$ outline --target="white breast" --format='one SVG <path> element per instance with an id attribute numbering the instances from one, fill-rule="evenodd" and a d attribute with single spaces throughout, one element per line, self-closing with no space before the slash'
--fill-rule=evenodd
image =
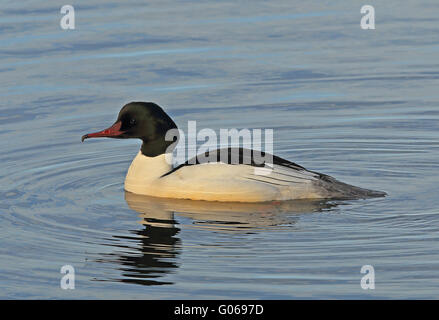
<path id="1" fill-rule="evenodd" d="M 277 165 L 267 174 L 261 175 L 260 168 L 248 165 L 232 165 L 221 163 L 212 163 L 184 166 L 168 175 L 162 176 L 173 168 L 166 160 L 165 155 L 154 157 L 146 157 L 139 152 L 133 161 L 128 171 L 125 182 L 125 189 L 133 193 L 161 197 L 198 200 L 222 201 L 257 202 L 265 201 L 313 198 L 322 198 L 311 183 L 317 179 L 317 174 L 304 170 L 299 170 Z"/>

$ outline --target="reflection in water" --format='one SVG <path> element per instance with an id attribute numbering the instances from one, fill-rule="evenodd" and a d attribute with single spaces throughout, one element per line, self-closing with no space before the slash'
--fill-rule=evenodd
<path id="1" fill-rule="evenodd" d="M 294 224 L 298 218 L 297 214 L 313 212 L 324 210 L 335 206 L 335 203 L 322 200 L 312 201 L 301 200 L 287 201 L 275 201 L 259 203 L 225 202 L 199 201 L 164 198 L 157 198 L 125 192 L 125 198 L 130 208 L 140 213 L 145 222 L 151 219 L 160 220 L 170 220 L 174 219 L 174 214 L 192 219 L 194 226 L 204 228 L 210 228 L 215 231 L 244 232 L 254 232 L 260 229 L 264 229 L 278 226 Z"/>
<path id="2" fill-rule="evenodd" d="M 117 280 L 117 281 L 147 285 L 151 285 L 172 284 L 172 282 L 158 281 L 153 279 L 159 278 L 177 268 L 176 258 L 179 253 L 181 240 L 177 236 L 180 230 L 175 226 L 177 223 L 171 219 L 164 217 L 155 218 L 152 214 L 151 217 L 145 217 L 142 224 L 146 227 L 140 230 L 130 230 L 133 236 L 113 236 L 114 240 L 117 240 L 116 244 L 111 245 L 123 250 L 104 255 L 104 258 L 97 260 L 99 262 L 110 262 L 122 265 L 118 269 L 122 271 L 123 278 Z"/>
<path id="3" fill-rule="evenodd" d="M 193 227 L 210 229 L 217 232 L 252 233 L 275 227 L 291 227 L 298 219 L 300 213 L 308 213 L 320 211 L 336 206 L 336 202 L 321 201 L 306 201 L 302 200 L 258 203 L 236 203 L 197 201 L 176 199 L 157 198 L 125 192 L 125 200 L 130 208 L 140 213 L 141 221 L 145 228 L 141 230 L 132 230 L 133 236 L 117 236 L 113 238 L 119 240 L 115 247 L 122 248 L 124 252 L 117 252 L 107 255 L 97 262 L 113 262 L 121 265 L 120 269 L 123 277 L 117 281 L 149 285 L 172 284 L 172 282 L 161 281 L 155 280 L 169 273 L 178 268 L 177 257 L 182 249 L 181 240 L 177 236 L 180 230 L 177 226 L 178 222 L 174 219 L 174 215 L 190 218 L 193 222 Z"/>

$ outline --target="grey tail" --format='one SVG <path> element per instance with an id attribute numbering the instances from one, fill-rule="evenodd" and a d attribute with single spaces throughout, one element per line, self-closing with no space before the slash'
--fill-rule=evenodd
<path id="1" fill-rule="evenodd" d="M 383 197 L 387 195 L 386 192 L 371 190 L 358 187 L 341 182 L 330 176 L 324 174 L 320 174 L 320 179 L 314 182 L 316 187 L 322 194 L 324 198 L 341 199 L 361 199 L 368 198 Z"/>

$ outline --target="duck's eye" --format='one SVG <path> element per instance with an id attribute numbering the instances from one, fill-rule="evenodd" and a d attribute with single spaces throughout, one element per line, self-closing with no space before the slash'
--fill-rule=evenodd
<path id="1" fill-rule="evenodd" d="M 136 120 L 134 119 L 130 119 L 129 123 L 131 124 L 129 125 L 135 125 L 136 124 Z"/>

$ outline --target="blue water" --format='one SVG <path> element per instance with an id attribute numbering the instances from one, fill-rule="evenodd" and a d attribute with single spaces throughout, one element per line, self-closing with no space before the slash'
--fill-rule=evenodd
<path id="1" fill-rule="evenodd" d="M 1 3 L 0 13 L 0 298 L 44 298 L 201 299 L 232 298 L 283 299 L 306 298 L 439 298 L 439 203 L 438 192 L 439 170 L 439 80 L 438 1 L 374 1 L 376 30 L 360 29 L 362 1 L 154 1 L 91 1 L 75 2 L 76 30 L 61 30 L 61 1 L 34 1 Z M 126 194 L 122 188 L 126 170 L 140 147 L 137 141 L 103 139 L 81 143 L 82 134 L 102 129 L 113 123 L 122 104 L 132 101 L 153 101 L 161 105 L 184 131 L 188 121 L 197 120 L 197 128 L 274 128 L 274 152 L 309 169 L 329 174 L 344 182 L 388 192 L 388 197 L 368 200 L 300 202 L 280 205 L 234 205 L 160 200 Z M 60 289 L 61 266 L 73 265 L 76 277 L 75 290 Z M 375 270 L 375 290 L 363 290 L 360 285 L 362 265 L 372 265 Z"/>

